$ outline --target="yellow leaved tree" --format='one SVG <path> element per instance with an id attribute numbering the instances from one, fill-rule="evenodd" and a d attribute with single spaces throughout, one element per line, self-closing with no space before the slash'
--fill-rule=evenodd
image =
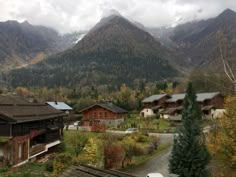
<path id="1" fill-rule="evenodd" d="M 214 161 L 215 160 L 219 162 L 216 164 L 221 164 L 223 168 L 217 169 L 220 170 L 225 171 L 222 175 L 226 175 L 224 173 L 228 173 L 229 171 L 227 170 L 231 170 L 235 172 L 236 168 L 236 96 L 231 96 L 226 99 L 225 103 L 225 107 L 226 111 L 224 116 L 219 118 L 215 120 L 214 128 L 212 132 L 210 133 L 209 138 L 208 146 L 209 150 L 212 155 Z"/>

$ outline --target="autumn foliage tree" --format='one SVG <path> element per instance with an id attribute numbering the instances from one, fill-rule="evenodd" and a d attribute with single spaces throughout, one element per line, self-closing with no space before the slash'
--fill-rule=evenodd
<path id="1" fill-rule="evenodd" d="M 236 96 L 231 96 L 233 97 L 228 97 L 225 102 L 225 107 L 226 111 L 224 115 L 225 116 L 220 117 L 216 120 L 214 128 L 212 132 L 210 133 L 208 147 L 210 152 L 214 158 L 216 160 L 221 161 L 221 164 L 223 164 L 223 168 L 230 168 L 235 170 L 236 172 Z M 229 176 L 228 170 L 226 170 L 226 174 Z"/>

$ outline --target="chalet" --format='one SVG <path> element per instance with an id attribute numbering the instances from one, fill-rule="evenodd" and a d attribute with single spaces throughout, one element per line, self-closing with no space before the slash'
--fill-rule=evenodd
<path id="1" fill-rule="evenodd" d="M 142 102 L 143 108 L 140 114 L 141 114 L 142 117 L 145 117 L 152 116 L 158 113 L 163 107 L 165 103 L 165 101 L 170 97 L 166 94 L 161 94 L 157 95 L 153 95 L 144 99 Z"/>
<path id="2" fill-rule="evenodd" d="M 60 140 L 63 134 L 63 118 L 65 115 L 65 113 L 57 110 L 46 104 L 31 103 L 19 97 L 7 96 L 0 96 L 0 159 L 2 164 L 7 163 L 11 165 L 16 166 L 23 164 L 47 152 L 52 149 L 56 146 L 61 142 Z"/>
<path id="3" fill-rule="evenodd" d="M 210 118 L 217 117 L 223 114 L 224 111 L 223 106 L 224 102 L 224 98 L 222 94 L 219 92 L 212 92 L 210 93 L 199 93 L 195 95 L 197 96 L 196 100 L 200 107 L 201 107 L 203 118 Z M 182 116 L 182 112 L 183 104 L 185 96 L 185 92 L 180 94 L 176 94 L 170 95 L 168 99 L 165 99 L 165 102 L 158 105 L 157 103 L 156 107 L 160 107 L 163 109 L 159 109 L 157 113 L 153 111 L 153 114 L 160 114 L 161 118 L 173 120 L 181 120 Z M 142 113 L 143 109 L 141 112 Z"/>
<path id="4" fill-rule="evenodd" d="M 108 170 L 100 169 L 85 165 L 73 165 L 59 176 L 60 177 L 136 177 L 132 175 L 127 173 L 115 170 Z"/>
<path id="5" fill-rule="evenodd" d="M 99 104 L 95 104 L 84 109 L 79 112 L 82 114 L 82 121 L 84 126 L 92 126 L 93 122 L 97 121 L 100 122 L 104 123 L 105 125 L 112 126 L 116 126 L 123 122 L 124 122 L 125 115 L 127 112 L 127 111 L 111 103 L 103 103 Z"/>

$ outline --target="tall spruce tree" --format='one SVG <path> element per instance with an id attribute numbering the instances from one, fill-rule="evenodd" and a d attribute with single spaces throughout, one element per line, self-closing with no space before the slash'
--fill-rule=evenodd
<path id="1" fill-rule="evenodd" d="M 189 83 L 184 101 L 184 106 L 182 114 L 182 119 L 183 123 L 181 127 L 179 128 L 178 133 L 175 137 L 172 151 L 169 163 L 169 169 L 170 173 L 178 174 L 180 177 L 208 177 L 209 175 L 207 168 L 210 158 L 210 156 L 206 147 L 204 135 L 200 126 L 201 115 L 201 111 L 196 101 L 196 95 L 191 83 Z"/>

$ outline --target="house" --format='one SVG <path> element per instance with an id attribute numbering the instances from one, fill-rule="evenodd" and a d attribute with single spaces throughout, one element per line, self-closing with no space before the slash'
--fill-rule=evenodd
<path id="1" fill-rule="evenodd" d="M 140 113 L 141 116 L 144 117 L 154 116 L 154 115 L 158 114 L 158 112 L 162 109 L 165 102 L 169 97 L 167 94 L 159 94 L 157 95 L 153 95 L 144 99 L 142 102 L 143 108 L 141 112 Z"/>
<path id="2" fill-rule="evenodd" d="M 93 126 L 91 125 L 95 122 L 101 122 L 109 126 L 116 126 L 123 122 L 124 122 L 125 115 L 127 112 L 127 111 L 111 103 L 102 103 L 98 104 L 95 104 L 84 109 L 79 112 L 82 114 L 82 121 L 84 126 Z"/>
<path id="3" fill-rule="evenodd" d="M 100 169 L 85 165 L 73 165 L 59 176 L 60 177 L 94 177 L 136 177 L 132 175 L 127 173 L 115 170 L 108 170 Z"/>
<path id="4" fill-rule="evenodd" d="M 159 111 L 154 112 L 153 109 L 148 108 L 144 108 L 141 112 L 141 113 L 145 118 L 145 114 L 142 112 L 146 110 L 146 115 L 149 114 L 160 114 L 161 118 L 172 120 L 179 121 L 182 119 L 182 114 L 183 104 L 185 96 L 185 93 L 179 93 L 181 94 L 176 94 L 170 95 L 166 97 L 165 101 L 160 104 L 155 104 L 155 107 L 162 108 L 157 110 Z M 203 118 L 214 118 L 220 116 L 224 113 L 224 99 L 223 95 L 219 92 L 212 92 L 208 93 L 197 93 L 196 96 L 196 100 L 200 107 L 202 111 L 202 114 Z M 148 98 L 152 98 L 154 96 L 152 96 Z"/>
<path id="5" fill-rule="evenodd" d="M 2 164 L 7 163 L 11 165 L 16 166 L 23 164 L 51 150 L 58 145 L 63 134 L 63 118 L 66 114 L 63 112 L 57 110 L 46 104 L 32 103 L 27 101 L 20 97 L 6 96 L 0 96 L 0 159 Z"/>
<path id="6" fill-rule="evenodd" d="M 68 113 L 74 109 L 65 103 L 63 102 L 59 102 L 55 101 L 53 102 L 47 102 L 47 104 L 58 110 L 64 111 L 65 113 L 70 114 Z"/>

